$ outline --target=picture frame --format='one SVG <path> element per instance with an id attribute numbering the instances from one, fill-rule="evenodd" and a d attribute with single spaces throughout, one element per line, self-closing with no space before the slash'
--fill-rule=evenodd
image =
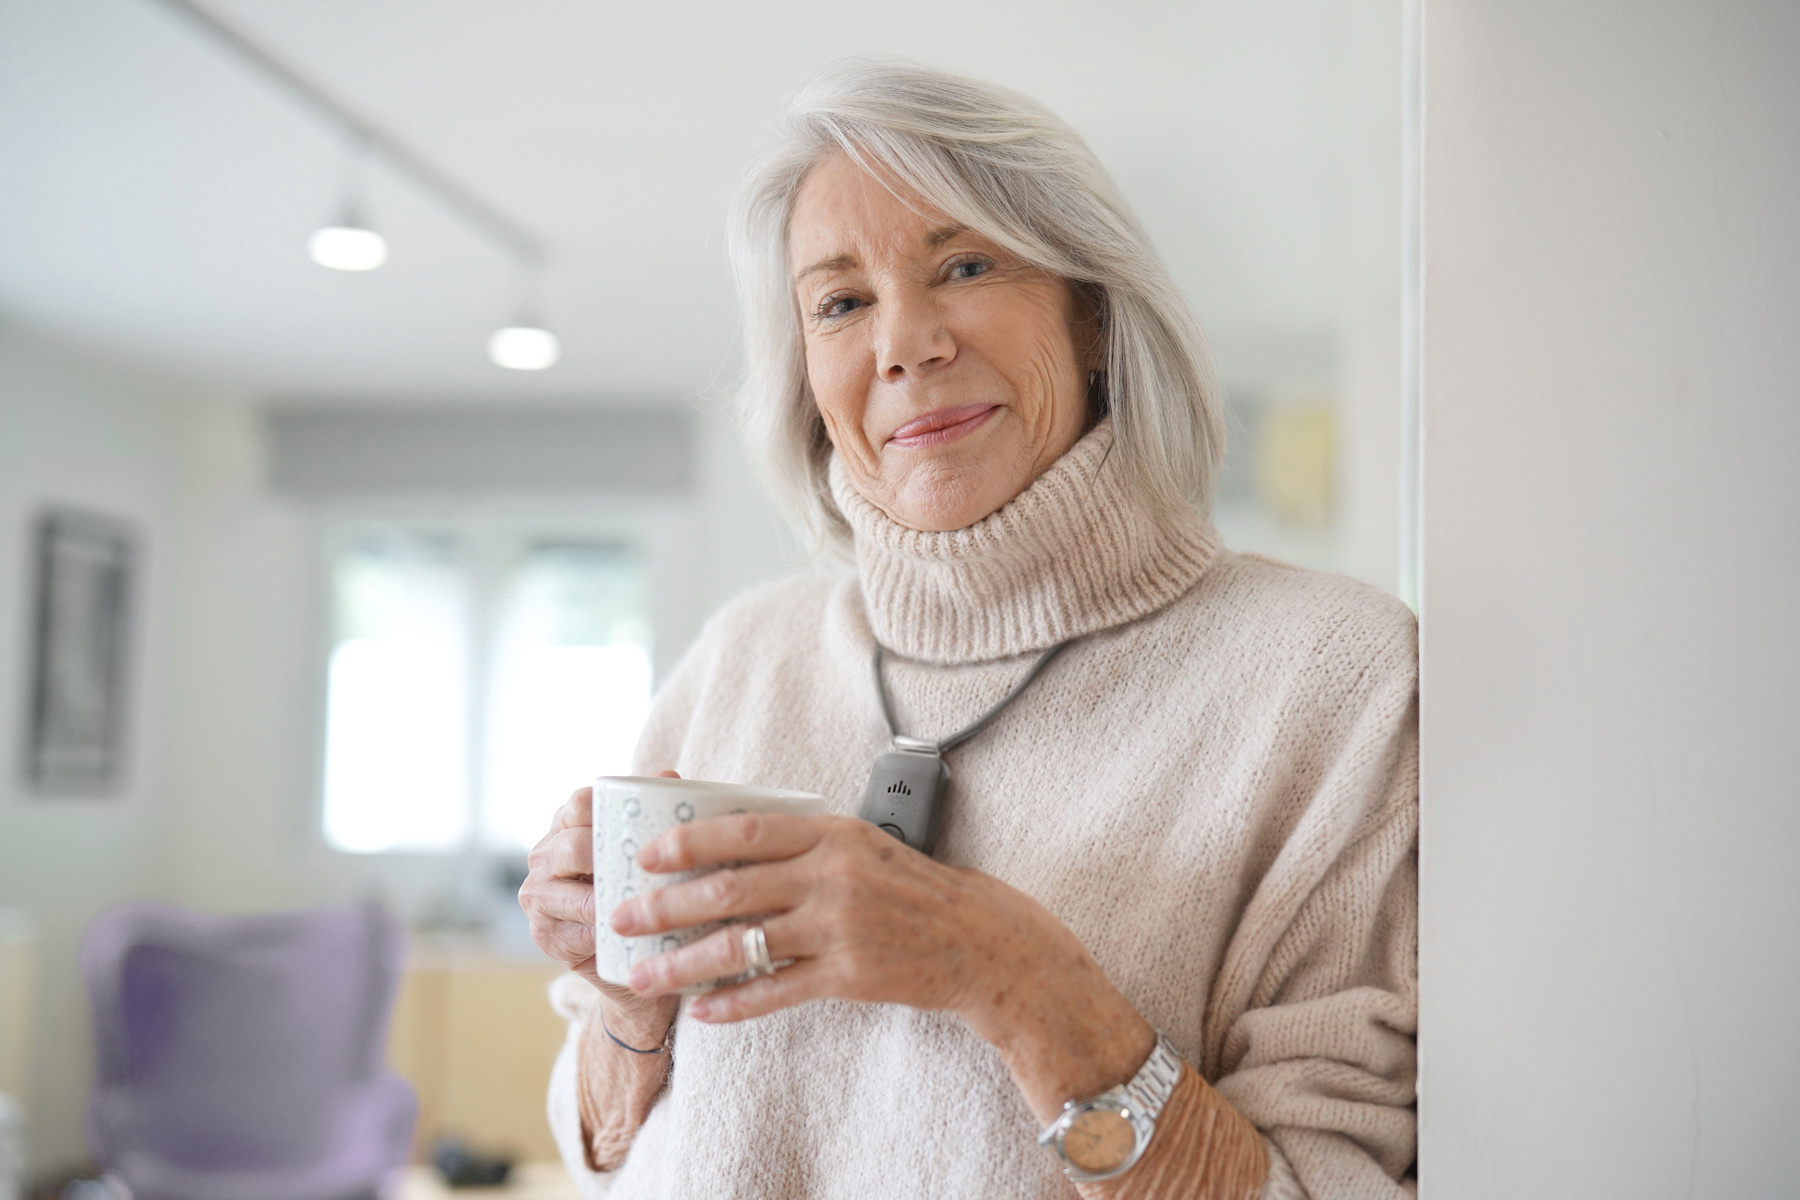
<path id="1" fill-rule="evenodd" d="M 125 519 L 72 508 L 47 507 L 35 516 L 31 540 L 33 597 L 24 769 L 28 786 L 39 794 L 65 796 L 107 796 L 119 793 L 126 777 L 133 656 L 142 541 L 136 525 Z"/>

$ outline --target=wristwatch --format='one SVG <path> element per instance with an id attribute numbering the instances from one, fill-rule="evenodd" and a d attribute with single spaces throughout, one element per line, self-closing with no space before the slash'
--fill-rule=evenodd
<path id="1" fill-rule="evenodd" d="M 1149 1058 L 1128 1083 L 1086 1100 L 1066 1102 L 1060 1116 L 1040 1134 L 1038 1142 L 1062 1158 L 1066 1176 L 1076 1182 L 1101 1181 L 1121 1175 L 1138 1161 L 1147 1148 L 1155 1129 L 1155 1122 L 1180 1078 L 1183 1059 L 1160 1030 Z"/>

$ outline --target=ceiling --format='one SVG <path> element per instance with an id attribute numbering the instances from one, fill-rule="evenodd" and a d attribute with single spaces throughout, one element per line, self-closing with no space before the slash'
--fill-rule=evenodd
<path id="1" fill-rule="evenodd" d="M 566 345 L 561 364 L 529 376 L 489 365 L 484 340 L 514 309 L 512 267 L 502 250 L 404 178 L 376 165 L 369 181 L 369 217 L 392 244 L 388 265 L 366 275 L 322 270 L 305 258 L 304 239 L 339 206 L 345 155 L 335 131 L 156 0 L 6 0 L 0 7 L 0 315 L 112 353 L 292 396 L 678 399 L 721 392 L 735 372 L 735 307 L 721 245 L 731 182 L 772 130 L 784 96 L 824 63 L 852 53 L 889 52 L 1020 88 L 1048 104 L 1081 131 L 1119 181 L 1215 339 L 1228 378 L 1236 346 L 1327 346 L 1340 312 L 1347 107 L 1340 6 L 1324 0 L 1092 4 L 909 0 L 902 4 L 736 3 L 630 4 L 567 0 L 206 0 L 212 10 L 549 243 L 548 315 Z"/>

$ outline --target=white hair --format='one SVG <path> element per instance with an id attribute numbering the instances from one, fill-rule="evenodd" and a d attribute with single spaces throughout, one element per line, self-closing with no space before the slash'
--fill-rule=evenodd
<path id="1" fill-rule="evenodd" d="M 1223 420 L 1203 337 L 1179 291 L 1100 163 L 1075 132 L 1047 109 L 1019 93 L 899 60 L 863 58 L 837 63 L 804 87 L 790 102 L 780 140 L 749 169 L 733 206 L 729 245 L 746 321 L 747 372 L 738 395 L 739 418 L 752 454 L 769 470 L 783 505 L 814 544 L 847 541 L 847 527 L 830 494 L 827 470 L 831 447 L 807 377 L 799 309 L 789 272 L 787 230 L 797 195 L 815 163 L 839 153 L 915 194 L 920 202 L 1069 284 L 1096 309 L 1106 363 L 1091 389 L 1091 402 L 1112 415 L 1116 452 L 1126 477 L 1147 502 L 1163 510 L 1210 506 L 1224 443 Z"/>

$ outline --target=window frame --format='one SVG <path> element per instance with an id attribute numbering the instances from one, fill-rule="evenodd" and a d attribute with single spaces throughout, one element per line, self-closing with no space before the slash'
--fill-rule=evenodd
<path id="1" fill-rule="evenodd" d="M 349 497 L 318 506 L 314 514 L 312 566 L 304 583 L 310 610 L 306 820 L 310 843 L 330 861 L 396 865 L 411 861 L 428 875 L 438 875 L 442 866 L 521 857 L 517 848 L 488 842 L 482 829 L 483 730 L 495 609 L 509 564 L 529 543 L 560 540 L 604 542 L 625 546 L 642 558 L 652 642 L 652 695 L 661 684 L 705 616 L 704 602 L 681 583 L 697 576 L 697 526 L 690 505 L 681 500 L 605 495 L 436 497 L 404 495 Z M 452 534 L 463 540 L 475 589 L 470 609 L 468 748 L 464 767 L 469 783 L 466 831 L 456 844 L 439 849 L 416 848 L 358 851 L 333 846 L 325 831 L 325 760 L 327 743 L 330 657 L 334 648 L 334 567 L 337 556 L 358 532 L 374 524 Z"/>

